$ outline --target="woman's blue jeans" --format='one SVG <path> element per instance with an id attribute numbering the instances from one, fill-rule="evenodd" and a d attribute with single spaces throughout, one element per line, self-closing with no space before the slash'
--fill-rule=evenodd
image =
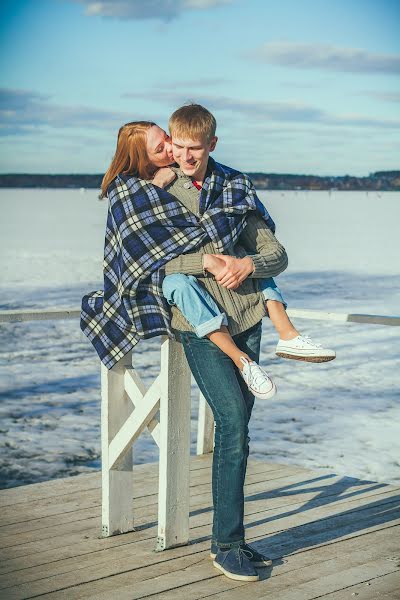
<path id="1" fill-rule="evenodd" d="M 212 489 L 214 512 L 212 534 L 212 539 L 221 547 L 234 547 L 244 541 L 244 485 L 250 441 L 248 426 L 255 398 L 250 392 L 233 361 L 206 337 L 200 339 L 193 331 L 178 332 L 192 373 L 201 391 L 212 410 L 215 422 L 215 441 L 212 474 Z M 249 355 L 252 360 L 259 362 L 260 345 L 262 325 L 260 321 L 251 328 L 233 337 L 234 341 L 241 350 Z"/>
<path id="2" fill-rule="evenodd" d="M 198 281 L 195 276 L 179 273 L 165 276 L 162 286 L 164 296 L 170 305 L 176 305 L 186 319 L 192 326 L 198 337 L 203 337 L 212 332 L 220 329 L 223 325 L 227 326 L 228 322 L 226 314 L 220 310 L 212 297 L 208 292 Z M 258 279 L 259 289 L 266 300 L 275 300 L 280 302 L 286 307 L 288 306 L 284 300 L 281 292 L 273 278 Z"/>

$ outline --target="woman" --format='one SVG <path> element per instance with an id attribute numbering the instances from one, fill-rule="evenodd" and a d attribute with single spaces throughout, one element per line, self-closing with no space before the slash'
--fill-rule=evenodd
<path id="1" fill-rule="evenodd" d="M 179 307 L 183 314 L 195 328 L 200 337 L 207 337 L 232 359 L 241 373 L 248 387 L 255 396 L 261 399 L 270 399 L 276 392 L 276 387 L 266 372 L 246 353 L 237 347 L 227 328 L 227 317 L 221 312 L 211 296 L 199 284 L 192 275 L 190 280 L 181 272 L 165 276 L 163 283 L 163 291 L 168 303 Z M 174 163 L 171 141 L 167 133 L 153 122 L 129 122 L 119 129 L 116 153 L 112 162 L 102 181 L 102 197 L 106 196 L 109 185 L 121 172 L 134 175 L 159 187 L 164 188 L 176 178 L 175 172 L 165 167 Z M 185 310 L 186 306 L 191 308 L 190 315 Z"/>

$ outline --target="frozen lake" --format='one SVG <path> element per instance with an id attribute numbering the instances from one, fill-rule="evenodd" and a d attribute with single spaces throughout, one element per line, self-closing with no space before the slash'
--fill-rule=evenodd
<path id="1" fill-rule="evenodd" d="M 304 332 L 336 349 L 338 358 L 331 363 L 315 365 L 275 358 L 276 334 L 265 319 L 261 361 L 277 382 L 279 392 L 273 402 L 256 402 L 251 425 L 251 451 L 254 456 L 379 481 L 400 482 L 399 387 L 399 330 L 395 327 L 332 323 L 299 319 L 295 324 Z M 100 442 L 99 365 L 96 355 L 74 320 L 9 324 L 1 326 L 0 371 L 0 487 L 6 487 L 99 469 Z M 400 193 L 300 192 L 263 192 L 259 193 L 277 223 L 277 235 L 289 253 L 289 269 L 278 278 L 291 306 L 351 313 L 400 314 L 399 257 Z M 97 200 L 97 191 L 61 190 L 0 190 L 1 215 L 0 230 L 0 309 L 79 306 L 82 294 L 101 287 L 101 271 L 106 204 Z M 159 370 L 159 338 L 138 343 L 134 363 L 148 385 Z M 135 463 L 157 460 L 157 448 L 150 437 L 144 434 L 134 446 Z M 193 453 L 198 390 L 193 383 Z"/>

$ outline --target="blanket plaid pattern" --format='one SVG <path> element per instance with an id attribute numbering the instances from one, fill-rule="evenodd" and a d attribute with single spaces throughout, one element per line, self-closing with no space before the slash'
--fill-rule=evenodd
<path id="1" fill-rule="evenodd" d="M 275 228 L 273 220 L 257 196 L 251 180 L 245 175 L 209 159 L 209 174 L 205 180 L 200 197 L 199 216 L 190 212 L 175 197 L 164 190 L 130 175 L 119 174 L 108 188 L 109 207 L 107 217 L 103 266 L 104 290 L 92 292 L 82 298 L 81 329 L 90 340 L 105 366 L 110 369 L 142 339 L 165 334 L 175 340 L 171 325 L 171 310 L 162 293 L 162 282 L 165 275 L 164 264 L 181 254 L 196 250 L 211 240 L 216 246 L 218 252 L 222 253 L 236 243 L 245 226 L 248 211 L 257 211 L 274 232 Z"/>

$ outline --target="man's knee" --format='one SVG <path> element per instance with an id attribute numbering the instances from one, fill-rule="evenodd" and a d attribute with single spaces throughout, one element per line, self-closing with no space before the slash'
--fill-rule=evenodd
<path id="1" fill-rule="evenodd" d="M 216 423 L 216 433 L 223 438 L 223 445 L 225 449 L 235 450 L 241 452 L 248 448 L 249 437 L 248 435 L 249 431 L 246 419 L 237 419 L 236 423 L 230 419 L 222 423 Z"/>

